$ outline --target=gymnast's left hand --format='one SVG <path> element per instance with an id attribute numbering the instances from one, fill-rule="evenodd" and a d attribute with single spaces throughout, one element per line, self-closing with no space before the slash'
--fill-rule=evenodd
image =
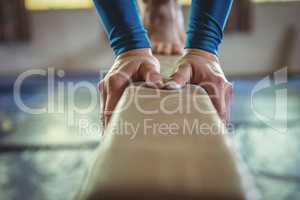
<path id="1" fill-rule="evenodd" d="M 171 90 L 173 86 L 176 87 L 182 87 L 188 82 L 202 86 L 208 94 L 215 108 L 224 124 L 227 125 L 229 120 L 229 115 L 230 103 L 233 91 L 232 85 L 226 78 L 221 67 L 217 56 L 209 52 L 197 49 L 186 49 L 184 54 L 177 63 L 177 68 L 176 72 L 172 75 L 170 80 L 165 85 Z"/>

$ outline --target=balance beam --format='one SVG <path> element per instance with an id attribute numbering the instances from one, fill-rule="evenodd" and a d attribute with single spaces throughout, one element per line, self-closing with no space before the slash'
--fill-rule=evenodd
<path id="1" fill-rule="evenodd" d="M 240 177 L 232 151 L 226 142 L 226 129 L 217 114 L 206 92 L 200 86 L 190 85 L 180 90 L 157 90 L 144 87 L 139 84 L 128 86 L 121 98 L 106 130 L 100 145 L 96 152 L 96 158 L 77 197 L 78 200 L 98 200 L 125 199 L 136 200 L 145 199 L 150 200 L 159 199 L 163 200 L 170 199 L 213 199 L 240 200 L 245 199 L 245 194 L 242 188 Z"/>

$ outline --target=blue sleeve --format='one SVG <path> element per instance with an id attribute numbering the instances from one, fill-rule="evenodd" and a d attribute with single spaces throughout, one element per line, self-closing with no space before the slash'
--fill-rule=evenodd
<path id="1" fill-rule="evenodd" d="M 104 26 L 110 42 L 110 44 L 114 51 L 116 55 L 118 55 L 129 50 L 141 48 L 151 48 L 150 42 L 148 38 L 147 33 L 143 26 L 138 14 L 136 3 L 134 0 L 94 0 L 95 6 Z"/>
<path id="2" fill-rule="evenodd" d="M 193 0 L 192 2 L 189 19 L 189 23 L 185 48 L 192 48 L 204 50 L 210 52 L 214 54 L 218 54 L 218 47 L 221 42 L 223 37 L 223 33 L 226 23 L 232 4 L 233 0 Z"/>

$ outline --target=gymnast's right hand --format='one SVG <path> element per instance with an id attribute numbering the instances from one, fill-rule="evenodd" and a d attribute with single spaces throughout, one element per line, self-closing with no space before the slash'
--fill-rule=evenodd
<path id="1" fill-rule="evenodd" d="M 163 81 L 162 77 L 159 72 L 160 70 L 160 65 L 158 60 L 153 56 L 150 48 L 144 48 L 142 49 L 136 49 L 125 52 L 116 57 L 113 65 L 103 80 L 100 81 L 99 86 L 100 93 L 102 97 L 102 102 L 101 115 L 102 121 L 104 128 L 106 128 L 113 111 L 115 107 L 123 92 L 130 82 L 141 81 L 145 81 L 147 85 L 158 88 L 161 88 L 163 85 Z"/>

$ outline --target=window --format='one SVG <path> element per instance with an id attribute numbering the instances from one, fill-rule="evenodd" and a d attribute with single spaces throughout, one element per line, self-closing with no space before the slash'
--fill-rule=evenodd
<path id="1" fill-rule="evenodd" d="M 93 4 L 92 5 L 92 0 L 25 0 L 25 4 L 27 9 L 30 10 L 39 10 L 58 9 L 84 9 L 91 8 Z"/>
<path id="2" fill-rule="evenodd" d="M 27 9 L 30 10 L 39 10 L 58 9 L 85 9 L 92 8 L 93 5 L 92 0 L 25 0 L 25 4 Z M 191 1 L 192 0 L 180 0 L 180 3 L 184 5 L 189 5 Z"/>
<path id="3" fill-rule="evenodd" d="M 85 9 L 92 8 L 93 5 L 92 0 L 25 0 L 25 4 L 27 9 L 30 10 L 39 10 L 58 9 Z M 250 0 L 256 3 L 275 2 L 283 2 L 296 1 L 300 1 L 298 0 Z M 179 2 L 183 5 L 190 5 L 190 4 L 192 0 L 179 0 Z"/>

